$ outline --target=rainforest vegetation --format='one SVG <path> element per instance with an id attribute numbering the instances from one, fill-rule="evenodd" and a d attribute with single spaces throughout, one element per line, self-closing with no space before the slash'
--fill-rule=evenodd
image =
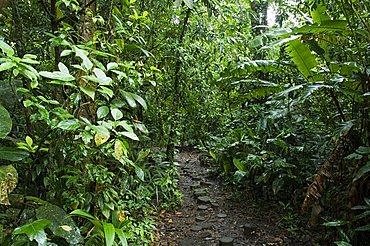
<path id="1" fill-rule="evenodd" d="M 185 146 L 202 153 L 218 166 L 218 178 L 235 189 L 248 191 L 251 196 L 263 193 L 265 198 L 284 207 L 286 222 L 297 230 L 315 231 L 321 235 L 317 245 L 364 245 L 369 242 L 370 216 L 370 2 L 357 0 L 39 0 L 1 0 L 0 8 L 0 245 L 153 245 L 158 214 L 178 208 L 182 195 L 178 188 L 179 175 L 174 155 Z"/>

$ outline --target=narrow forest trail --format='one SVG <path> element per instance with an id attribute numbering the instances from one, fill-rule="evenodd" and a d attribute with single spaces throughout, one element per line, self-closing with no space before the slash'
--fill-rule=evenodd
<path id="1" fill-rule="evenodd" d="M 170 214 L 166 214 L 158 226 L 160 241 L 156 244 L 166 246 L 199 246 L 222 245 L 311 245 L 307 237 L 294 238 L 286 231 L 278 227 L 278 222 L 280 218 L 276 213 L 276 211 L 268 206 L 261 206 L 256 204 L 245 195 L 241 194 L 237 195 L 229 190 L 219 180 L 214 177 L 214 172 L 217 167 L 208 162 L 200 162 L 198 158 L 202 155 L 195 152 L 183 151 L 176 156 L 176 160 L 179 164 L 180 178 L 180 189 L 184 196 L 182 206 L 176 211 Z M 220 240 L 225 242 L 220 244 Z"/>

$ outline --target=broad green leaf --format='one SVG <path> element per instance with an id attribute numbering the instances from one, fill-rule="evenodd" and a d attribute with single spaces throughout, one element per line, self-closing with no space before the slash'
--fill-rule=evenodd
<path id="1" fill-rule="evenodd" d="M 241 171 L 245 172 L 246 171 L 245 168 L 244 164 L 239 161 L 238 159 L 234 158 L 233 159 L 233 163 L 235 167 L 237 167 L 238 170 Z"/>
<path id="2" fill-rule="evenodd" d="M 50 220 L 42 219 L 38 219 L 40 220 L 37 220 L 22 226 L 16 228 L 13 232 L 14 235 L 26 234 L 28 237 L 30 241 L 36 240 L 39 245 L 45 245 L 47 241 L 47 237 L 45 232 L 44 229 L 51 223 Z"/>
<path id="3" fill-rule="evenodd" d="M 132 96 L 131 93 L 126 92 L 122 90 L 121 89 L 121 93 L 125 98 L 127 102 L 130 106 L 130 107 L 135 108 L 136 108 L 137 105 L 135 100 Z"/>
<path id="4" fill-rule="evenodd" d="M 82 59 L 82 66 L 88 70 L 89 70 L 93 67 L 93 63 L 91 61 L 88 57 L 88 52 L 84 50 L 77 48 L 79 47 L 74 46 L 74 51 L 75 49 L 76 56 Z"/>
<path id="5" fill-rule="evenodd" d="M 75 224 L 72 218 L 67 216 L 66 212 L 61 208 L 55 205 L 47 203 L 41 206 L 36 209 L 36 215 L 37 219 L 45 219 L 50 220 L 51 223 L 48 228 L 56 236 L 63 238 L 71 245 L 75 245 L 82 241 L 82 238 L 79 229 Z"/>
<path id="6" fill-rule="evenodd" d="M 119 133 L 133 140 L 138 141 L 139 141 L 139 139 L 137 135 L 135 133 L 131 132 L 121 132 Z"/>
<path id="7" fill-rule="evenodd" d="M 121 121 L 117 123 L 119 124 L 118 125 L 123 127 L 126 131 L 130 132 L 134 132 L 134 131 L 131 125 L 128 124 L 127 121 Z"/>
<path id="8" fill-rule="evenodd" d="M 367 163 L 358 170 L 353 180 L 353 182 L 354 182 L 361 178 L 365 175 L 370 172 L 370 161 L 367 162 Z"/>
<path id="9" fill-rule="evenodd" d="M 80 86 L 80 90 L 86 94 L 87 95 L 94 100 L 95 100 L 95 89 L 93 88 L 89 88 Z"/>
<path id="10" fill-rule="evenodd" d="M 122 246 L 128 246 L 127 240 L 125 234 L 124 234 L 122 229 L 116 228 L 115 227 L 115 231 L 117 235 L 120 240 Z"/>
<path id="11" fill-rule="evenodd" d="M 287 43 L 287 49 L 293 61 L 297 66 L 298 70 L 307 78 L 312 77 L 313 75 L 311 69 L 315 67 L 316 67 L 317 63 L 314 56 L 313 55 L 309 49 L 299 40 L 292 40 Z"/>
<path id="12" fill-rule="evenodd" d="M 113 108 L 112 110 L 111 108 L 111 114 L 116 121 L 122 118 L 123 117 L 123 113 L 118 109 L 117 108 Z"/>
<path id="13" fill-rule="evenodd" d="M 118 64 L 114 62 L 111 62 L 107 64 L 107 70 L 118 69 L 119 68 Z"/>
<path id="14" fill-rule="evenodd" d="M 11 120 L 9 112 L 0 104 L 0 139 L 3 138 L 5 138 L 10 132 L 12 128 L 12 120 Z"/>
<path id="15" fill-rule="evenodd" d="M 98 108 L 97 111 L 97 115 L 98 119 L 101 119 L 107 116 L 109 112 L 109 108 L 106 106 L 102 106 Z"/>
<path id="16" fill-rule="evenodd" d="M 87 212 L 84 211 L 80 209 L 77 209 L 73 211 L 68 215 L 73 216 L 78 216 L 87 219 L 92 223 L 93 223 L 95 227 L 101 230 L 103 230 L 103 227 L 100 221 L 98 220 L 93 216 Z"/>
<path id="17" fill-rule="evenodd" d="M 146 111 L 147 109 L 147 105 L 144 99 L 138 95 L 133 93 L 130 93 L 131 97 L 135 99 Z"/>
<path id="18" fill-rule="evenodd" d="M 106 76 L 105 72 L 98 68 L 94 68 L 93 71 L 95 75 L 98 79 L 100 85 L 110 85 L 112 81 L 112 79 L 110 77 Z"/>
<path id="19" fill-rule="evenodd" d="M 368 225 L 361 226 L 356 228 L 355 231 L 359 232 L 370 231 L 370 224 L 366 224 Z"/>
<path id="20" fill-rule="evenodd" d="M 8 56 L 13 56 L 14 54 L 14 49 L 6 43 L 5 42 L 0 40 L 0 49 Z"/>
<path id="21" fill-rule="evenodd" d="M 141 181 L 144 181 L 144 171 L 142 170 L 143 169 L 135 165 L 135 172 L 138 177 Z"/>
<path id="22" fill-rule="evenodd" d="M 142 133 L 147 134 L 149 133 L 148 129 L 146 128 L 144 124 L 139 124 L 135 123 L 135 127 L 137 127 Z"/>
<path id="23" fill-rule="evenodd" d="M 115 229 L 113 225 L 114 224 L 108 223 L 103 222 L 103 226 L 104 236 L 106 244 L 104 245 L 108 246 L 112 246 L 114 242 L 115 236 Z"/>
<path id="24" fill-rule="evenodd" d="M 8 70 L 15 66 L 16 64 L 12 62 L 5 62 L 1 64 L 0 67 L 0 72 L 3 71 Z"/>
<path id="25" fill-rule="evenodd" d="M 101 87 L 97 90 L 100 92 L 104 95 L 106 95 L 110 98 L 112 98 L 114 96 L 114 92 L 110 89 L 104 86 L 99 86 Z"/>
<path id="26" fill-rule="evenodd" d="M 56 126 L 59 128 L 64 130 L 71 131 L 76 130 L 81 126 L 79 121 L 75 119 L 68 119 L 70 120 L 66 120 L 59 122 L 60 123 Z"/>
<path id="27" fill-rule="evenodd" d="M 63 50 L 61 53 L 61 57 L 67 56 L 71 54 L 72 52 L 72 50 L 66 49 L 68 50 Z"/>
<path id="28" fill-rule="evenodd" d="M 334 32 L 342 32 L 346 30 L 347 22 L 348 21 L 340 20 L 325 20 L 320 24 L 316 24 L 306 25 L 299 28 L 298 28 L 292 32 L 294 33 L 299 34 L 316 33 L 315 34 L 319 33 Z"/>
<path id="29" fill-rule="evenodd" d="M 50 72 L 44 71 L 42 71 L 38 73 L 42 76 L 50 79 L 63 81 L 68 82 L 75 80 L 75 78 L 71 75 L 69 73 L 58 71 Z"/>
<path id="30" fill-rule="evenodd" d="M 192 9 L 193 7 L 193 0 L 183 0 L 187 6 L 188 8 Z"/>
<path id="31" fill-rule="evenodd" d="M 29 153 L 25 151 L 19 149 L 15 147 L 0 147 L 0 159 L 4 160 L 15 161 L 19 161 L 24 159 L 29 156 Z"/>
<path id="32" fill-rule="evenodd" d="M 362 146 L 361 146 L 355 151 L 358 153 L 364 155 L 370 154 L 370 147 Z"/>
<path id="33" fill-rule="evenodd" d="M 63 73 L 68 74 L 69 74 L 69 71 L 66 65 L 61 62 L 59 62 L 58 65 L 59 70 Z"/>
<path id="34" fill-rule="evenodd" d="M 98 132 L 98 133 L 95 134 L 94 139 L 97 146 L 99 146 L 103 144 L 108 141 L 108 140 L 110 136 L 108 133 L 108 135 L 104 134 L 102 134 Z"/>
<path id="35" fill-rule="evenodd" d="M 114 149 L 114 156 L 117 160 L 121 160 L 122 157 L 124 153 L 124 147 L 120 140 L 117 139 L 115 142 Z"/>

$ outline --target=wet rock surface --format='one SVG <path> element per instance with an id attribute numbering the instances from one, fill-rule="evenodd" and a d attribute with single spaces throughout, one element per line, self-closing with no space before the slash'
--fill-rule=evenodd
<path id="1" fill-rule="evenodd" d="M 300 238 L 296 238 L 285 230 L 278 227 L 278 223 L 281 216 L 268 207 L 263 207 L 259 204 L 255 204 L 252 199 L 248 200 L 248 194 L 242 194 L 240 198 L 236 197 L 230 189 L 224 186 L 219 179 L 215 178 L 214 172 L 218 168 L 209 162 L 200 164 L 199 159 L 201 154 L 189 151 L 179 153 L 176 160 L 179 164 L 180 177 L 180 188 L 184 196 L 182 205 L 177 211 L 164 215 L 158 225 L 158 240 L 154 245 L 173 246 L 201 246 L 232 245 L 236 246 L 247 245 L 311 245 L 310 241 Z"/>

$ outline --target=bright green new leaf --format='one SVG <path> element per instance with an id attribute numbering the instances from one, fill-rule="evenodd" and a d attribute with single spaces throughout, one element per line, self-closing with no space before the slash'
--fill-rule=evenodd
<path id="1" fill-rule="evenodd" d="M 114 224 L 108 223 L 103 222 L 104 238 L 105 238 L 106 246 L 112 246 L 114 242 L 115 236 L 115 229 L 113 225 Z"/>
<path id="2" fill-rule="evenodd" d="M 14 49 L 6 43 L 5 42 L 0 40 L 0 49 L 8 56 L 13 56 L 14 54 Z"/>
<path id="3" fill-rule="evenodd" d="M 37 220 L 22 226 L 16 228 L 13 232 L 14 235 L 26 234 L 28 237 L 30 241 L 36 240 L 35 241 L 40 245 L 45 245 L 47 241 L 47 237 L 45 232 L 44 229 L 51 223 L 50 220 L 42 219 L 38 219 L 40 220 Z"/>
<path id="4" fill-rule="evenodd" d="M 26 136 L 25 140 L 26 140 L 27 145 L 31 147 L 32 145 L 33 147 L 33 139 L 31 137 L 27 136 Z"/>
<path id="5" fill-rule="evenodd" d="M 9 112 L 0 104 L 0 139 L 3 138 L 5 138 L 10 132 L 12 128 L 12 120 L 11 120 Z"/>

